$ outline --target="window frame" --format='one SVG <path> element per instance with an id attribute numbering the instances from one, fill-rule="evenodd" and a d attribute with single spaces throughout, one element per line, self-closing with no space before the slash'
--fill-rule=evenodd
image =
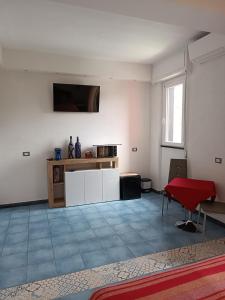
<path id="1" fill-rule="evenodd" d="M 185 141 L 185 118 L 186 98 L 186 77 L 187 76 L 183 75 L 167 81 L 163 83 L 163 88 L 162 107 L 162 129 L 161 146 L 167 147 L 172 147 L 184 149 Z M 182 142 L 180 143 L 170 142 L 166 142 L 166 117 L 167 89 L 174 86 L 179 84 L 183 84 L 183 94 L 182 113 L 182 134 L 181 138 Z"/>

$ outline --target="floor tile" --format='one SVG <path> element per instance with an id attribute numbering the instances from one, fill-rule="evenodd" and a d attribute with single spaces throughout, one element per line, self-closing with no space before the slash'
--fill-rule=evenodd
<path id="1" fill-rule="evenodd" d="M 95 220 L 101 218 L 101 217 L 100 213 L 96 212 L 98 213 L 90 213 L 88 214 L 84 213 L 84 216 L 86 220 L 90 221 L 91 220 Z"/>
<path id="2" fill-rule="evenodd" d="M 103 227 L 95 229 L 94 231 L 96 236 L 99 237 L 103 237 L 115 235 L 115 231 L 109 226 L 105 227 Z"/>
<path id="3" fill-rule="evenodd" d="M 21 218 L 11 219 L 10 221 L 10 225 L 15 225 L 28 224 L 29 220 L 29 219 L 28 215 L 27 217 Z"/>
<path id="4" fill-rule="evenodd" d="M 2 227 L 6 227 L 10 224 L 10 220 L 9 219 L 5 220 L 2 220 L 1 218 L 1 214 L 0 217 L 0 229 Z"/>
<path id="5" fill-rule="evenodd" d="M 80 251 L 79 244 L 73 243 L 67 243 L 69 244 L 57 245 L 53 247 L 54 252 L 54 256 L 56 260 L 59 260 L 63 258 L 72 256 L 79 253 Z"/>
<path id="6" fill-rule="evenodd" d="M 1 254 L 1 250 L 5 244 L 6 236 L 6 232 L 2 233 L 0 235 L 0 256 Z"/>
<path id="7" fill-rule="evenodd" d="M 8 229 L 8 225 L 0 225 L 0 235 L 1 235 L 5 234 Z"/>
<path id="8" fill-rule="evenodd" d="M 11 215 L 9 214 L 3 214 L 3 212 L 0 216 L 1 221 L 9 221 L 11 217 Z"/>
<path id="9" fill-rule="evenodd" d="M 100 241 L 101 244 L 103 248 L 107 249 L 108 248 L 119 246 L 123 246 L 125 244 L 123 240 L 117 235 L 113 235 L 113 236 L 101 238 Z"/>
<path id="10" fill-rule="evenodd" d="M 71 215 L 73 216 L 68 216 L 67 219 L 70 224 L 76 223 L 74 224 L 76 224 L 84 222 L 85 218 L 83 215 L 78 215 L 80 216 L 76 215 L 75 216 Z"/>
<path id="11" fill-rule="evenodd" d="M 30 222 L 38 222 L 47 221 L 48 219 L 47 214 L 39 214 L 37 215 L 30 215 Z"/>
<path id="12" fill-rule="evenodd" d="M 136 232 L 134 231 L 129 231 L 131 232 L 122 233 L 124 234 L 119 234 L 120 238 L 126 243 L 138 243 L 142 241 L 143 240 L 141 236 Z"/>
<path id="13" fill-rule="evenodd" d="M 0 288 L 5 288 L 22 284 L 26 282 L 27 276 L 27 267 L 21 267 L 17 268 L 14 268 L 9 270 L 5 270 L 1 272 L 0 273 Z"/>
<path id="14" fill-rule="evenodd" d="M 39 249 L 41 250 L 32 251 L 28 251 L 28 264 L 40 264 L 46 262 L 52 262 L 54 260 L 54 256 L 53 251 L 52 249 Z"/>
<path id="15" fill-rule="evenodd" d="M 55 226 L 59 225 L 57 226 L 64 225 L 69 225 L 68 219 L 65 217 L 59 217 L 61 218 L 56 218 L 48 220 L 49 221 L 49 225 L 51 226 Z"/>
<path id="16" fill-rule="evenodd" d="M 12 245 L 18 243 L 24 242 L 28 240 L 28 232 L 26 231 L 27 232 L 18 233 L 8 234 L 6 238 L 6 244 L 8 245 Z"/>
<path id="17" fill-rule="evenodd" d="M 63 274 L 75 272 L 79 271 L 84 269 L 85 267 L 83 260 L 80 254 L 76 254 L 76 255 L 64 258 L 62 261 L 62 259 L 56 260 L 56 269 L 58 274 Z"/>
<path id="18" fill-rule="evenodd" d="M 27 253 L 19 253 L 21 254 L 16 254 L 5 256 L 0 257 L 0 269 L 3 270 L 7 270 L 19 267 L 26 266 L 27 264 Z"/>
<path id="19" fill-rule="evenodd" d="M 163 240 L 162 235 L 160 239 L 156 238 L 153 239 L 148 242 L 149 243 L 150 243 L 152 250 L 152 252 L 159 252 L 175 248 L 178 246 L 176 244 L 175 246 L 174 239 L 173 241 L 172 237 L 168 237 L 168 235 L 165 235 L 164 239 Z"/>
<path id="20" fill-rule="evenodd" d="M 89 239 L 96 238 L 94 231 L 91 229 L 89 230 L 87 230 L 78 232 L 74 232 L 73 235 L 75 239 L 75 240 L 80 241 L 86 240 Z"/>
<path id="21" fill-rule="evenodd" d="M 13 245 L 9 245 L 4 247 L 2 253 L 3 256 L 22 253 L 27 253 L 28 245 L 27 240 L 26 242 L 18 243 Z"/>
<path id="22" fill-rule="evenodd" d="M 33 239 L 29 240 L 28 249 L 28 251 L 33 251 L 43 249 L 51 249 L 52 247 L 52 245 L 51 238 L 41 238 L 39 239 Z"/>
<path id="23" fill-rule="evenodd" d="M 126 221 L 121 217 L 106 217 L 106 220 L 109 225 L 116 225 L 124 223 Z"/>
<path id="24" fill-rule="evenodd" d="M 29 224 L 29 230 L 39 229 L 40 230 L 49 228 L 49 224 L 48 221 L 42 220 L 44 221 L 40 221 L 32 222 Z"/>
<path id="25" fill-rule="evenodd" d="M 27 281 L 30 282 L 39 280 L 43 280 L 43 279 L 52 277 L 57 276 L 56 267 L 54 262 L 46 262 L 44 263 L 30 265 L 28 265 L 27 276 Z"/>
<path id="26" fill-rule="evenodd" d="M 114 225 L 113 228 L 115 231 L 116 232 L 119 234 L 125 233 L 128 232 L 132 232 L 133 230 L 133 228 L 128 224 L 121 224 L 117 225 Z"/>
<path id="27" fill-rule="evenodd" d="M 36 239 L 47 238 L 51 236 L 50 230 L 47 228 L 48 229 L 42 228 L 41 230 L 38 228 L 34 229 L 29 229 L 29 240 Z"/>
<path id="28" fill-rule="evenodd" d="M 109 255 L 113 262 L 121 261 L 129 259 L 134 257 L 134 255 L 130 250 L 128 247 L 124 246 L 119 246 L 121 247 L 114 247 L 107 249 L 107 254 Z"/>
<path id="29" fill-rule="evenodd" d="M 69 209 L 65 211 L 65 215 L 68 216 L 82 216 L 82 213 L 80 209 L 77 209 L 73 208 L 75 209 L 67 208 Z"/>
<path id="30" fill-rule="evenodd" d="M 25 217 L 29 216 L 29 211 L 25 211 L 19 212 L 20 211 L 16 212 L 13 212 L 11 215 L 11 219 L 18 218 L 27 218 Z"/>
<path id="31" fill-rule="evenodd" d="M 102 246 L 100 242 L 100 240 L 96 239 L 90 239 L 88 240 L 80 241 L 78 245 L 80 252 L 80 253 L 91 252 L 89 251 L 99 250 L 103 247 Z"/>
<path id="32" fill-rule="evenodd" d="M 109 225 L 103 217 L 99 217 L 99 219 L 89 220 L 88 222 L 91 228 L 94 229 L 107 226 Z"/>
<path id="33" fill-rule="evenodd" d="M 53 236 L 52 239 L 52 243 L 54 247 L 57 245 L 61 245 L 74 242 L 76 241 L 75 236 L 74 234 L 63 234 L 65 235 Z"/>
<path id="34" fill-rule="evenodd" d="M 11 225 L 8 227 L 8 233 L 10 234 L 24 232 L 28 231 L 28 223 L 24 224 L 20 224 L 14 225 L 9 224 Z"/>
<path id="35" fill-rule="evenodd" d="M 45 209 L 39 209 L 33 210 L 35 209 L 31 210 L 30 211 L 30 217 L 41 215 L 45 214 L 46 215 L 47 214 L 47 210 Z"/>
<path id="36" fill-rule="evenodd" d="M 67 234 L 72 233 L 73 231 L 71 226 L 69 225 L 60 225 L 54 226 L 54 225 L 50 227 L 50 231 L 52 236 L 61 236 L 61 235 L 66 233 Z"/>
<path id="37" fill-rule="evenodd" d="M 132 244 L 127 244 L 127 246 L 134 255 L 135 256 L 137 257 L 149 254 L 155 251 L 154 250 L 153 248 L 152 248 L 150 243 L 146 242 L 142 242 L 138 243 Z"/>
<path id="38" fill-rule="evenodd" d="M 49 209 L 46 204 L 14 208 L 0 209 L 0 267 L 6 275 L 5 279 L 0 275 L 0 286 L 12 285 L 26 282 L 26 268 L 28 261 L 28 254 L 27 249 L 29 249 L 29 262 L 28 281 L 50 277 L 57 275 L 55 261 L 57 260 L 58 273 L 62 274 L 75 271 L 83 267 L 87 268 L 127 259 L 133 256 L 141 256 L 149 253 L 161 251 L 225 236 L 225 229 L 207 219 L 206 234 L 185 232 L 174 227 L 176 221 L 184 216 L 182 207 L 174 202 L 170 204 L 168 212 L 162 218 L 161 211 L 162 197 L 152 193 L 143 195 L 142 199 L 102 203 L 58 209 Z M 11 270 L 21 270 L 21 279 L 16 271 L 12 274 Z M 77 262 L 73 264 L 72 258 L 77 256 Z"/>
<path id="39" fill-rule="evenodd" d="M 138 233 L 142 238 L 143 240 L 148 241 L 159 236 L 159 231 L 155 229 L 152 228 L 148 230 L 139 230 Z"/>
<path id="40" fill-rule="evenodd" d="M 72 223 L 71 225 L 72 231 L 84 231 L 90 229 L 90 226 L 88 222 L 81 222 L 77 223 Z"/>
<path id="41" fill-rule="evenodd" d="M 81 254 L 82 257 L 86 268 L 91 268 L 106 264 L 110 263 L 111 261 L 110 257 L 107 254 L 104 250 L 96 250 L 98 251 L 93 251 Z"/>
<path id="42" fill-rule="evenodd" d="M 150 222 L 144 221 L 140 222 L 130 222 L 129 224 L 132 228 L 132 229 L 140 231 L 138 230 L 149 230 L 151 227 L 152 226 L 148 223 Z"/>

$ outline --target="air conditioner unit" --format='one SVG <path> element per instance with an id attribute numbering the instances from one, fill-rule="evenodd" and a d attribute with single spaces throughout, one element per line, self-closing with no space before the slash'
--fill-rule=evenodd
<path id="1" fill-rule="evenodd" d="M 191 62 L 201 64 L 213 59 L 217 58 L 223 55 L 225 55 L 225 36 L 214 34 L 210 34 L 206 36 L 190 44 L 189 44 L 188 48 L 189 52 L 189 55 Z"/>

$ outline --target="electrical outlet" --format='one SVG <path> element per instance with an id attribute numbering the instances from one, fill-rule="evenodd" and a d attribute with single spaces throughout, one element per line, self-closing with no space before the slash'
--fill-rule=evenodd
<path id="1" fill-rule="evenodd" d="M 30 156 L 30 152 L 23 152 L 22 155 L 26 157 Z"/>
<path id="2" fill-rule="evenodd" d="M 132 150 L 132 152 L 137 152 L 137 147 L 133 147 Z"/>
<path id="3" fill-rule="evenodd" d="M 215 163 L 222 164 L 222 158 L 215 157 Z"/>

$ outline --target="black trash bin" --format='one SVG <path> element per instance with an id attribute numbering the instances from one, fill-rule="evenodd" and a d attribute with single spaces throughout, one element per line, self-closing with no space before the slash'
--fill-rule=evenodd
<path id="1" fill-rule="evenodd" d="M 135 199 L 141 198 L 141 176 L 135 173 L 124 173 L 120 175 L 120 199 L 124 200 Z"/>

